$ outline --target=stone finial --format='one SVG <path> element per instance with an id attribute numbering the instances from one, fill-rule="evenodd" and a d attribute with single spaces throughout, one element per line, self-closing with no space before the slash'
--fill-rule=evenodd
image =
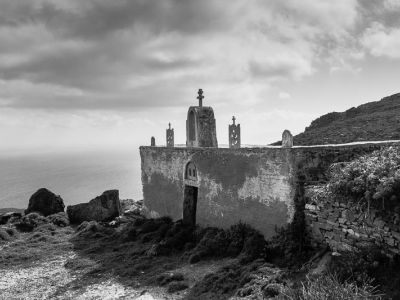
<path id="1" fill-rule="evenodd" d="M 235 121 L 236 119 L 234 115 L 232 118 L 233 124 L 231 125 L 229 125 L 229 148 L 240 148 L 241 146 L 241 145 L 240 124 L 235 125 Z"/>
<path id="2" fill-rule="evenodd" d="M 171 123 L 169 123 L 169 127 L 166 131 L 166 141 L 167 147 L 174 147 L 174 130 L 175 129 L 171 128 Z"/>
<path id="3" fill-rule="evenodd" d="M 293 147 L 293 136 L 289 130 L 284 130 L 283 134 L 282 135 L 282 147 L 286 148 L 290 148 Z"/>
<path id="4" fill-rule="evenodd" d="M 202 101 L 204 98 L 203 94 L 203 90 L 201 89 L 198 90 L 198 95 L 197 99 L 199 100 L 199 107 L 202 107 Z"/>
<path id="5" fill-rule="evenodd" d="M 154 146 L 152 147 L 156 146 L 155 142 L 155 138 L 153 137 L 151 137 L 151 146 Z"/>

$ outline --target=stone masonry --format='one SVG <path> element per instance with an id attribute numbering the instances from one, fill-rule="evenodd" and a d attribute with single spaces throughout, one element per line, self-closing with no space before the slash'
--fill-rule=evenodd
<path id="1" fill-rule="evenodd" d="M 375 245 L 385 252 L 387 256 L 391 257 L 400 254 L 400 216 L 399 211 L 389 212 L 370 208 L 369 213 L 367 208 L 357 203 L 349 202 L 346 203 L 320 196 L 321 187 L 310 187 L 306 192 L 305 218 L 308 234 L 314 246 L 320 246 L 327 243 L 333 251 L 351 251 L 369 248 Z"/>

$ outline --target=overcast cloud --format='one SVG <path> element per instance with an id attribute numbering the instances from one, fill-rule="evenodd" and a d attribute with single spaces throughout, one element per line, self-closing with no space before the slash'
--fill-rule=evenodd
<path id="1" fill-rule="evenodd" d="M 381 75 L 381 82 L 371 85 L 371 75 L 378 69 L 389 76 L 399 67 L 400 53 L 400 0 L 302 0 L 245 0 L 111 0 L 0 0 L 0 107 L 2 111 L 0 137 L 9 136 L 12 129 L 23 135 L 24 115 L 31 114 L 31 123 L 41 123 L 40 119 L 61 116 L 64 121 L 72 113 L 82 116 L 80 124 L 68 128 L 74 130 L 85 124 L 91 128 L 112 128 L 116 123 L 97 123 L 91 127 L 90 118 L 105 111 L 111 119 L 129 122 L 133 119 L 152 122 L 146 114 L 156 116 L 155 128 L 169 121 L 184 122 L 187 107 L 195 102 L 196 90 L 201 87 L 205 90 L 207 104 L 214 106 L 223 126 L 222 135 L 231 115 L 241 112 L 249 130 L 247 136 L 250 143 L 265 137 L 273 138 L 288 125 L 295 133 L 301 131 L 317 114 L 343 109 L 385 96 L 398 88 Z M 276 119 L 280 128 L 268 129 L 263 126 L 260 135 L 254 133 L 259 127 L 254 120 L 268 122 L 268 117 Z M 184 125 L 179 125 L 181 142 L 184 143 Z M 292 123 L 283 117 L 285 110 Z M 310 87 L 315 88 L 315 93 L 310 94 Z M 35 121 L 35 109 L 40 117 Z"/>

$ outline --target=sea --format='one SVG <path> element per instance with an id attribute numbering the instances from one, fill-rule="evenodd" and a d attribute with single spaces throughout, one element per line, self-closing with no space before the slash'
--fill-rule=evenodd
<path id="1" fill-rule="evenodd" d="M 128 149 L 95 150 L 40 152 L 26 154 L 16 153 L 0 153 L 0 208 L 27 208 L 30 196 L 39 188 L 44 187 L 61 196 L 66 206 L 89 201 L 108 189 L 119 189 L 120 199 L 133 199 L 138 200 L 142 199 L 142 193 L 139 148 L 133 147 Z"/>

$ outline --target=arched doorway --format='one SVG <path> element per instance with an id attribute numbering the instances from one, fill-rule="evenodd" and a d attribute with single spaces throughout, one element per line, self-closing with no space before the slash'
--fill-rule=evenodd
<path id="1" fill-rule="evenodd" d="M 191 226 L 195 226 L 196 222 L 197 201 L 198 193 L 198 187 L 196 186 L 198 178 L 197 177 L 197 168 L 193 162 L 189 162 L 185 168 L 185 185 L 184 190 L 183 213 L 183 223 Z"/>

